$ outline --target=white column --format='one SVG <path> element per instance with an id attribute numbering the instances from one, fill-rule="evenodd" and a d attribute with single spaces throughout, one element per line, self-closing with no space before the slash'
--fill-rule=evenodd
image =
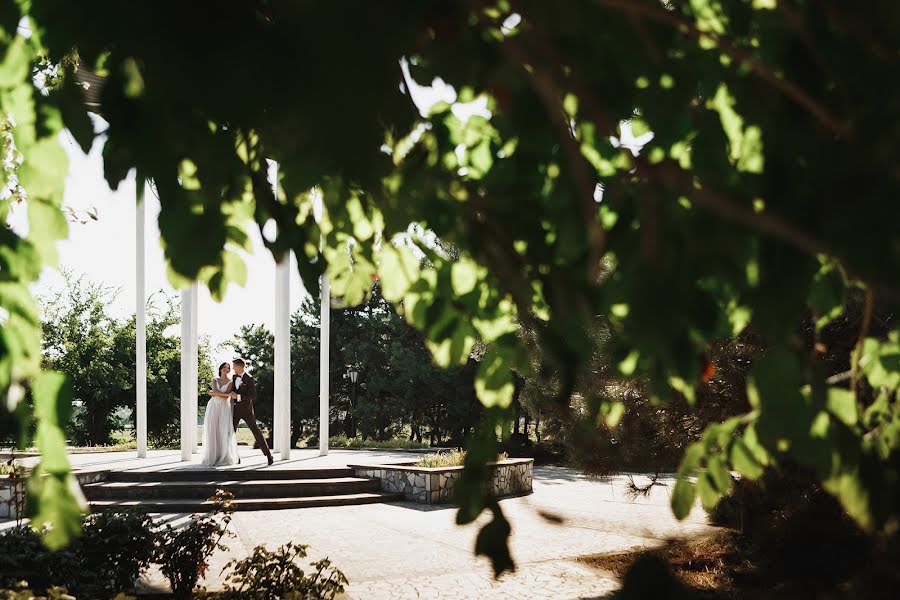
<path id="1" fill-rule="evenodd" d="M 321 302 L 320 323 L 320 427 L 319 438 L 320 456 L 328 455 L 329 446 L 329 349 L 330 327 L 330 287 L 327 275 L 323 274 L 321 278 L 321 289 L 320 298 Z"/>
<path id="2" fill-rule="evenodd" d="M 198 316 L 199 294 L 199 284 L 195 281 L 191 287 L 191 351 L 190 355 L 191 365 L 191 413 L 193 420 L 194 426 L 191 430 L 192 435 L 191 442 L 191 449 L 192 453 L 198 453 L 198 384 L 198 377 L 199 373 L 198 360 Z"/>
<path id="3" fill-rule="evenodd" d="M 196 431 L 196 417 L 191 418 L 192 403 L 190 399 L 190 395 L 192 390 L 191 379 L 193 371 L 191 367 L 191 337 L 192 331 L 191 288 L 186 288 L 181 291 L 181 394 L 180 405 L 181 427 L 181 461 L 190 461 L 192 452 L 192 429 Z"/>
<path id="4" fill-rule="evenodd" d="M 135 381 L 136 399 L 135 422 L 137 453 L 139 458 L 145 458 L 147 454 L 147 375 L 146 352 L 146 298 L 145 231 L 146 205 L 144 198 L 145 179 L 139 174 L 136 178 L 136 333 L 136 364 Z"/>
<path id="5" fill-rule="evenodd" d="M 290 459 L 291 444 L 290 395 L 290 255 L 289 251 L 276 266 L 275 320 L 274 343 L 274 376 L 273 451 L 279 453 L 282 461 Z"/>

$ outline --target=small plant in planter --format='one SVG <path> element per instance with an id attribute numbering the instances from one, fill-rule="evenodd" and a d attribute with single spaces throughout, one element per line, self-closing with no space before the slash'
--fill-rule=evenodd
<path id="1" fill-rule="evenodd" d="M 27 582 L 22 582 L 17 586 L 12 589 L 0 589 L 0 600 L 32 600 L 36 599 L 57 600 L 76 600 L 73 596 L 69 595 L 68 590 L 64 587 L 59 587 L 55 586 L 47 589 L 45 595 L 37 595 L 33 590 L 29 588 Z M 120 599 L 117 595 L 116 600 Z"/>
<path id="2" fill-rule="evenodd" d="M 6 463 L 0 464 L 0 476 L 5 476 L 6 482 L 10 490 L 10 498 L 6 501 L 9 506 L 11 514 L 14 514 L 17 526 L 21 525 L 25 509 L 25 487 L 24 483 L 28 473 L 26 469 L 16 461 L 14 454 Z"/>
<path id="3" fill-rule="evenodd" d="M 264 546 L 257 546 L 251 555 L 241 561 L 231 560 L 223 570 L 231 568 L 232 572 L 226 577 L 227 586 L 223 595 L 229 598 L 241 598 L 250 597 L 264 600 L 283 598 L 331 600 L 344 591 L 344 586 L 348 581 L 342 572 L 331 565 L 330 561 L 326 558 L 310 564 L 313 569 L 308 575 L 296 561 L 306 558 L 308 546 L 289 543 L 272 552 L 268 551 Z"/>
<path id="4" fill-rule="evenodd" d="M 434 468 L 462 466 L 465 462 L 466 454 L 466 450 L 452 450 L 449 452 L 445 452 L 423 455 L 417 461 L 415 466 L 421 467 Z M 496 457 L 497 462 L 508 459 L 510 457 L 505 451 Z"/>
<path id="5" fill-rule="evenodd" d="M 232 494 L 219 489 L 211 499 L 214 503 L 212 511 L 201 515 L 192 515 L 190 523 L 184 527 L 176 529 L 169 524 L 160 532 L 153 562 L 159 563 L 162 574 L 168 579 L 175 598 L 190 598 L 198 582 L 207 571 L 209 558 L 215 550 L 228 550 L 221 540 L 228 534 L 228 529 L 233 513 Z"/>

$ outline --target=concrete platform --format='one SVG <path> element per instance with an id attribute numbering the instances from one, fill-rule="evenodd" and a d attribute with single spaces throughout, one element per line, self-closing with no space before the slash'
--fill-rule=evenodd
<path id="1" fill-rule="evenodd" d="M 339 449 L 331 450 L 327 456 L 319 456 L 318 449 L 297 449 L 292 451 L 290 457 L 284 459 L 276 452 L 274 464 L 270 467 L 260 451 L 252 448 L 240 447 L 241 464 L 211 469 L 201 464 L 201 454 L 195 454 L 189 462 L 181 462 L 180 450 L 149 450 L 147 458 L 138 458 L 135 451 L 84 453 L 70 454 L 69 459 L 74 470 L 80 472 L 109 471 L 163 472 L 176 473 L 188 471 L 210 471 L 236 473 L 244 471 L 266 471 L 333 468 L 346 468 L 349 463 L 397 463 L 412 460 L 422 451 L 382 450 L 355 450 Z M 39 456 L 28 456 L 19 460 L 24 466 L 31 467 L 38 462 Z"/>

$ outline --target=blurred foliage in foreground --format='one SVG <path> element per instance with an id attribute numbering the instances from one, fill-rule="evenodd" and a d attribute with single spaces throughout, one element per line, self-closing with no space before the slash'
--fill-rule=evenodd
<path id="1" fill-rule="evenodd" d="M 431 3 L 402 0 L 376 3 L 255 0 L 177 4 L 5 0 L 0 9 L 0 87 L 7 196 L 0 206 L 4 216 L 15 203 L 28 207 L 28 234 L 5 228 L 0 236 L 0 384 L 9 410 L 22 411 L 26 387 L 33 391 L 37 441 L 45 460 L 32 479 L 37 522 L 52 522 L 50 544 L 63 544 L 80 523 L 63 445 L 71 388 L 63 376 L 40 370 L 40 322 L 27 285 L 56 260 L 54 243 L 67 234 L 60 205 L 67 163 L 58 137 L 65 127 L 85 150 L 95 142 L 77 69 L 89 69 L 107 78 L 92 108 L 108 122 L 102 138 L 106 178 L 115 189 L 132 169 L 155 182 L 162 204 L 159 225 L 173 282 L 199 278 L 220 298 L 229 282 L 244 283 L 247 270 L 234 250 L 247 246 L 246 227 L 277 222 L 277 233 L 265 242 L 277 258 L 293 250 L 308 290 L 325 273 L 339 301 L 352 306 L 364 300 L 377 276 L 385 296 L 421 332 L 439 365 L 462 364 L 478 341 L 489 344 L 473 383 L 486 415 L 469 451 L 459 522 L 471 522 L 487 509 L 493 516 L 475 543 L 500 572 L 513 566 L 505 541 L 510 531 L 500 507 L 479 493 L 484 461 L 495 454 L 497 428 L 507 423 L 515 386 L 513 373 L 555 374 L 559 412 L 567 417 L 580 370 L 592 357 L 591 324 L 598 314 L 610 319 L 609 358 L 621 376 L 641 378 L 655 402 L 680 395 L 695 404 L 697 386 L 711 376 L 710 343 L 740 334 L 749 324 L 766 343 L 746 380 L 747 413 L 714 424 L 684 454 L 672 500 L 675 514 L 683 517 L 698 496 L 708 507 L 731 488 L 730 468 L 752 479 L 786 456 L 812 468 L 824 487 L 868 531 L 897 531 L 900 502 L 900 410 L 900 332 L 893 320 L 875 334 L 873 307 L 898 305 L 898 113 L 900 5 L 880 0 L 852 12 L 832 0 L 603 0 Z M 840 314 L 848 294 L 863 296 L 859 333 L 846 372 L 829 376 L 821 328 Z M 601 393 L 588 393 L 583 405 L 593 419 L 611 422 L 622 409 Z M 438 76 L 455 92 L 431 107 L 413 95 Z M 531 329 L 543 353 L 537 366 L 516 331 L 517 320 Z M 811 345 L 796 328 L 807 313 L 816 321 Z M 270 184 L 268 158 L 278 162 L 277 187 Z M 16 30 L 24 11 L 28 30 Z"/>

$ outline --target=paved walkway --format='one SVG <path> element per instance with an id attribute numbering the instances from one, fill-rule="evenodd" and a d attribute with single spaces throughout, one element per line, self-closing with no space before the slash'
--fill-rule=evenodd
<path id="1" fill-rule="evenodd" d="M 231 551 L 215 556 L 210 572 L 209 589 L 216 589 L 214 578 L 231 556 L 243 557 L 258 544 L 273 548 L 288 542 L 308 544 L 310 561 L 327 556 L 350 580 L 346 596 L 359 600 L 427 598 L 437 600 L 462 598 L 495 599 L 573 599 L 605 597 L 618 588 L 618 582 L 577 561 L 580 556 L 656 545 L 671 537 L 688 537 L 711 532 L 702 509 L 697 509 L 681 524 L 672 517 L 668 504 L 670 487 L 656 487 L 650 497 L 631 501 L 624 492 L 628 477 L 622 476 L 603 481 L 591 481 L 566 468 L 537 468 L 533 495 L 501 501 L 502 509 L 512 525 L 511 551 L 518 570 L 495 581 L 487 558 L 474 556 L 475 538 L 486 517 L 467 527 L 455 525 L 456 509 L 407 503 L 236 513 L 231 526 L 236 537 L 228 542 Z M 158 578 L 150 577 L 150 583 L 161 584 Z"/>
<path id="2" fill-rule="evenodd" d="M 669 485 L 655 487 L 649 497 L 632 500 L 626 495 L 627 476 L 618 476 L 604 480 L 588 479 L 567 468 L 536 467 L 533 495 L 502 500 L 500 504 L 512 527 L 510 548 L 518 570 L 495 581 L 487 558 L 474 556 L 475 538 L 486 517 L 464 528 L 455 524 L 456 509 L 404 503 L 235 513 L 231 527 L 234 537 L 226 542 L 230 550 L 214 555 L 205 585 L 211 590 L 219 588 L 219 574 L 229 558 L 243 558 L 259 543 L 273 549 L 288 542 L 309 544 L 309 561 L 327 556 L 350 580 L 346 596 L 358 600 L 425 598 L 437 600 L 456 598 L 501 599 L 555 598 L 560 600 L 605 597 L 618 588 L 618 582 L 578 562 L 580 556 L 658 545 L 668 538 L 696 536 L 713 531 L 699 506 L 683 523 L 675 520 L 668 505 L 672 480 L 661 480 Z M 398 462 L 411 459 L 408 453 L 390 452 L 333 451 L 328 457 L 317 457 L 314 451 L 294 451 L 290 461 L 277 462 L 272 468 L 314 467 L 371 461 Z M 117 457 L 72 457 L 79 468 L 158 468 L 162 470 L 198 467 L 179 463 L 177 453 L 160 454 L 141 460 L 121 454 Z M 242 448 L 242 468 L 261 468 L 261 455 Z M 165 580 L 153 570 L 145 577 L 144 590 L 165 588 Z M 166 515 L 166 520 L 183 521 L 186 515 Z"/>

